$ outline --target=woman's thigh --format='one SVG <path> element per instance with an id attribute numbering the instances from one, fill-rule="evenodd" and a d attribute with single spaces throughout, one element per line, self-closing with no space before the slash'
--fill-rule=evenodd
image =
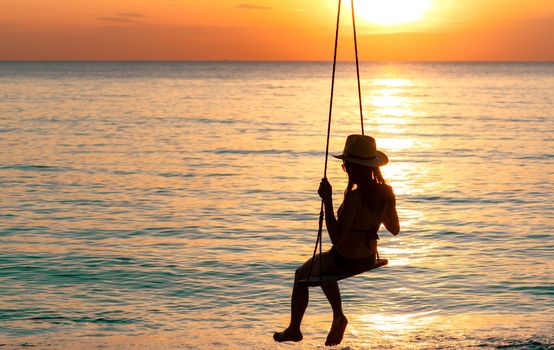
<path id="1" fill-rule="evenodd" d="M 296 270 L 295 276 L 295 280 L 300 280 L 308 278 L 309 276 L 314 277 L 322 276 L 335 275 L 339 273 L 339 270 L 332 258 L 329 251 L 320 254 L 316 254 L 315 258 L 310 258 Z M 311 268 L 311 274 L 309 273 Z"/>

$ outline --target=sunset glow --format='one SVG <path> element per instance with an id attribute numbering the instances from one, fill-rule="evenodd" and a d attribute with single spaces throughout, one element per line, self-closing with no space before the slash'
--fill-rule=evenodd
<path id="1" fill-rule="evenodd" d="M 432 8 L 431 0 L 390 0 L 386 1 L 376 0 L 356 0 L 354 4 L 357 15 L 363 19 L 371 23 L 388 26 L 420 20 L 424 17 L 425 13 Z M 347 1 L 349 5 L 351 4 Z"/>
<path id="2" fill-rule="evenodd" d="M 146 0 L 131 2 L 117 2 L 106 0 L 82 0 L 78 1 L 56 0 L 0 0 L 2 7 L 0 14 L 0 60 L 216 60 L 327 61 L 331 55 L 338 0 L 325 0 L 313 2 L 302 2 L 290 0 L 238 1 Z M 496 0 L 355 0 L 359 40 L 359 52 L 362 60 L 389 61 L 554 61 L 554 46 L 550 44 L 554 33 L 554 8 L 550 0 L 538 0 L 522 5 L 520 0 L 505 0 L 500 3 Z M 352 37 L 349 20 L 350 0 L 343 0 L 343 12 L 341 38 L 347 43 Z M 353 57 L 351 50 L 341 50 L 338 58 L 350 61 Z"/>

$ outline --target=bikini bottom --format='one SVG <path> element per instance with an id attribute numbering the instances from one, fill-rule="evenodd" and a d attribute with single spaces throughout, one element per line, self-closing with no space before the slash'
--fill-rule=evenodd
<path id="1" fill-rule="evenodd" d="M 376 260 L 376 256 L 372 255 L 371 257 L 355 259 L 345 257 L 339 253 L 337 249 L 333 246 L 329 252 L 331 258 L 339 270 L 339 274 L 357 274 L 365 271 L 375 264 Z"/>

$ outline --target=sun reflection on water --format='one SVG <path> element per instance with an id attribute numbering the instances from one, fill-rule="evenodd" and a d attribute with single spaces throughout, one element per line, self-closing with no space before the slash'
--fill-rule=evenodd
<path id="1" fill-rule="evenodd" d="M 397 151 L 400 151 L 406 149 L 413 148 L 415 141 L 411 139 L 401 138 L 382 138 L 378 141 L 381 148 Z"/>
<path id="2" fill-rule="evenodd" d="M 431 324 L 437 317 L 429 316 L 432 312 L 427 312 L 408 314 L 370 314 L 360 315 L 359 318 L 363 328 L 382 330 L 386 330 L 386 332 L 392 336 L 399 336 L 397 335 Z"/>
<path id="3" fill-rule="evenodd" d="M 376 86 L 397 87 L 401 87 L 414 86 L 415 84 L 410 79 L 398 78 L 381 78 L 379 79 L 374 79 L 372 80 L 372 84 Z"/>
<path id="4" fill-rule="evenodd" d="M 390 123 L 395 124 L 402 124 L 408 121 L 402 117 L 412 116 L 415 114 L 411 105 L 418 103 L 413 99 L 405 95 L 406 89 L 415 86 L 411 80 L 398 78 L 386 78 L 384 79 L 373 79 L 372 84 L 375 88 L 369 100 L 371 107 L 371 112 L 375 117 L 386 118 L 377 124 L 381 125 Z"/>
<path id="5" fill-rule="evenodd" d="M 414 264 L 414 259 L 418 259 L 423 256 L 426 256 L 430 250 L 435 249 L 435 245 L 422 246 L 406 245 L 401 242 L 395 242 L 393 246 L 380 246 L 379 249 L 380 255 L 389 259 L 388 267 L 401 266 L 408 266 Z"/>

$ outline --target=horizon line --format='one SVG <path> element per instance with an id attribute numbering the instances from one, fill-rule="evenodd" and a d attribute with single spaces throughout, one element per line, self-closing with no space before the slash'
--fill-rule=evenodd
<path id="1" fill-rule="evenodd" d="M 28 63 L 32 62 L 43 63 L 51 62 L 52 63 L 103 63 L 101 62 L 110 63 L 328 63 L 333 61 L 331 60 L 250 60 L 246 59 L 242 60 L 226 59 L 147 59 L 108 59 L 104 60 L 90 59 L 30 59 L 8 60 L 0 59 L 0 63 L 18 63 L 23 62 Z M 554 63 L 554 60 L 360 60 L 359 63 Z M 356 60 L 337 60 L 338 63 L 354 63 Z"/>

